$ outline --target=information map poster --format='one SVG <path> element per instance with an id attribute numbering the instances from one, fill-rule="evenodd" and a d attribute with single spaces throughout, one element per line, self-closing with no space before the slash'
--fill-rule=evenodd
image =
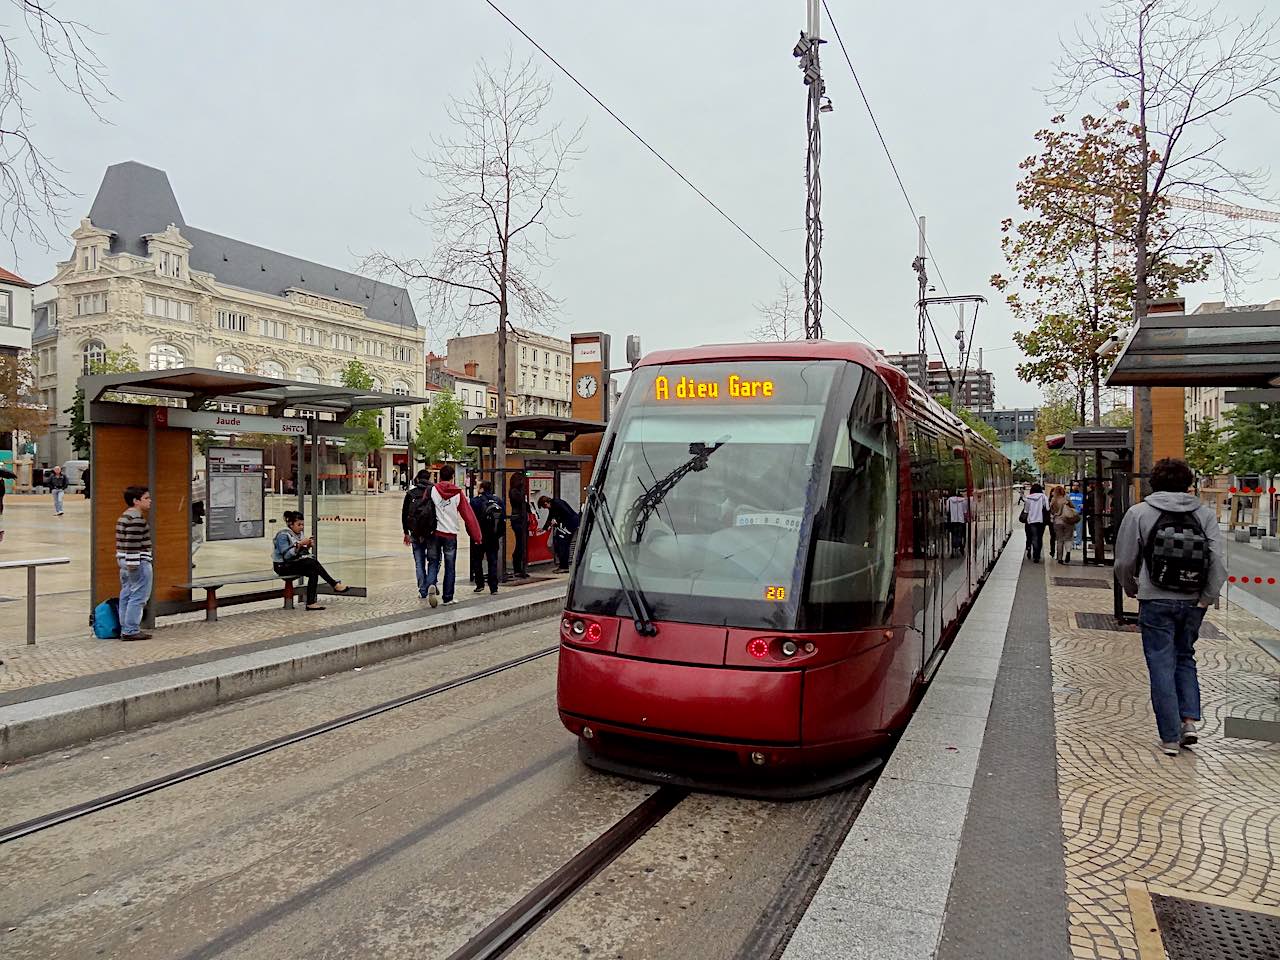
<path id="1" fill-rule="evenodd" d="M 207 472 L 207 541 L 262 538 L 265 534 L 265 492 L 263 482 L 263 449 L 210 448 L 206 454 Z"/>

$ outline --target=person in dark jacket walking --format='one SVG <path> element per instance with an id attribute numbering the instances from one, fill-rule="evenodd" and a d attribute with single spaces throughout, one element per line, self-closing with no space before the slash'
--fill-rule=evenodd
<path id="1" fill-rule="evenodd" d="M 5 480 L 11 480 L 16 481 L 18 478 L 16 474 L 4 468 L 0 468 L 0 543 L 4 540 L 5 533 L 3 516 L 4 512 L 4 500 L 6 492 L 6 487 Z"/>
<path id="2" fill-rule="evenodd" d="M 68 479 L 63 473 L 61 466 L 55 466 L 50 474 L 46 474 L 46 485 L 52 494 L 55 516 L 63 516 L 63 501 L 65 492 L 69 485 Z"/>
<path id="3" fill-rule="evenodd" d="M 1217 600 L 1227 574 L 1216 511 L 1189 491 L 1195 479 L 1190 467 L 1182 460 L 1167 457 L 1154 464 L 1150 478 L 1152 493 L 1125 513 L 1116 537 L 1114 575 L 1128 596 L 1137 598 L 1143 647 L 1149 673 L 1151 700 L 1164 754 L 1177 756 L 1181 748 L 1198 742 L 1197 726 L 1202 714 L 1194 647 L 1208 606 Z M 1151 561 L 1154 535 L 1159 527 L 1170 520 L 1189 521 L 1189 526 L 1199 526 L 1209 554 L 1203 566 L 1203 582 L 1197 594 L 1174 590 L 1156 583 L 1148 566 Z"/>
<path id="4" fill-rule="evenodd" d="M 406 493 L 403 499 L 401 512 L 404 543 L 412 548 L 419 599 L 427 599 L 428 585 L 426 575 L 428 538 L 416 535 L 413 531 L 413 514 L 415 506 L 430 493 L 429 473 L 424 468 L 415 475 L 413 484 Z"/>
<path id="5" fill-rule="evenodd" d="M 554 525 L 555 529 L 552 535 L 552 543 L 557 565 L 555 572 L 567 572 L 569 568 L 573 538 L 579 526 L 579 515 L 564 499 L 541 496 L 538 501 L 539 508 L 549 511 L 542 529 L 547 530 Z"/>
<path id="6" fill-rule="evenodd" d="M 529 508 L 525 485 L 525 478 L 519 473 L 512 477 L 509 487 L 508 503 L 510 508 L 510 521 L 513 533 L 514 544 L 512 561 L 514 577 L 518 579 L 528 579 L 527 564 L 527 556 L 529 525 L 528 520 Z"/>
<path id="7" fill-rule="evenodd" d="M 494 494 L 492 482 L 486 480 L 479 485 L 480 493 L 471 499 L 471 506 L 482 534 L 481 544 L 473 544 L 471 552 L 473 581 L 476 585 L 475 592 L 483 592 L 485 584 L 484 564 L 488 564 L 488 587 L 491 594 L 498 593 L 499 571 L 499 552 L 503 530 L 504 512 L 504 502 Z"/>

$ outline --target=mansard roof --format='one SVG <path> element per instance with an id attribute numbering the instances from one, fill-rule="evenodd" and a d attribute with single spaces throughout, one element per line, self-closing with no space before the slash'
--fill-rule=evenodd
<path id="1" fill-rule="evenodd" d="M 212 274 L 220 283 L 279 297 L 290 289 L 361 306 L 371 319 L 416 333 L 418 325 L 411 298 L 406 289 L 315 263 L 195 227 L 186 222 L 165 172 L 133 161 L 108 166 L 89 215 L 94 225 L 112 231 L 111 253 L 127 252 L 144 258 L 147 254 L 146 235 L 162 233 L 172 223 L 192 245 L 190 268 Z"/>

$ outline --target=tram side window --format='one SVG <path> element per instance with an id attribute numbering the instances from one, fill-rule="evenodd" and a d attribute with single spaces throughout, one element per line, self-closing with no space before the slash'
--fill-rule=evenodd
<path id="1" fill-rule="evenodd" d="M 860 623 L 881 623 L 893 581 L 897 494 L 897 444 L 893 402 L 879 379 L 868 376 L 862 378 L 848 418 L 835 441 L 827 499 L 814 521 L 812 561 L 806 595 L 810 626 L 816 628 L 829 619 L 851 617 Z"/>

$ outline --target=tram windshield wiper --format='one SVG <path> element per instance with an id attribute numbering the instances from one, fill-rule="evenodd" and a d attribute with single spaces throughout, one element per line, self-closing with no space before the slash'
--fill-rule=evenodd
<path id="1" fill-rule="evenodd" d="M 689 444 L 690 459 L 656 482 L 637 498 L 627 512 L 625 526 L 636 545 L 642 541 L 645 528 L 650 517 L 671 490 L 690 473 L 706 470 L 710 456 L 731 439 L 731 435 L 725 435 L 711 445 L 701 442 L 693 442 Z"/>
<path id="2" fill-rule="evenodd" d="M 654 636 L 658 632 L 653 620 L 651 608 L 641 588 L 630 570 L 614 531 L 614 521 L 602 489 L 603 476 L 598 484 L 589 494 L 588 501 L 602 534 L 601 541 L 612 563 L 621 588 L 630 608 L 637 633 L 642 636 Z"/>

